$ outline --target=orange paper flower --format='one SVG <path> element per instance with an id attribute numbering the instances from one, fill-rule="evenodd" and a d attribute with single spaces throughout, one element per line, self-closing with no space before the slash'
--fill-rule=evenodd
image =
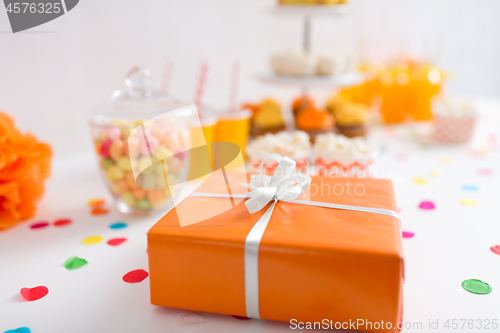
<path id="1" fill-rule="evenodd" d="M 0 230 L 11 227 L 22 220 L 32 217 L 36 209 L 36 202 L 43 195 L 44 189 L 44 182 L 50 174 L 50 161 L 52 154 L 50 146 L 46 144 L 38 142 L 35 137 L 28 133 L 24 135 L 14 127 L 14 119 L 0 111 Z"/>

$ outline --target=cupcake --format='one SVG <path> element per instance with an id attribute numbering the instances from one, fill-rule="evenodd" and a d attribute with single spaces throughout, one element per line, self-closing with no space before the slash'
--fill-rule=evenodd
<path id="1" fill-rule="evenodd" d="M 342 51 L 319 52 L 300 50 L 291 50 L 271 56 L 270 60 L 271 68 L 276 75 L 297 77 L 310 76 L 327 76 L 344 74 L 355 71 L 356 63 L 355 57 Z"/>
<path id="2" fill-rule="evenodd" d="M 434 124 L 434 137 L 436 141 L 444 143 L 464 143 L 470 140 L 475 125 L 477 112 L 477 107 L 471 102 L 459 99 L 442 99 L 437 101 L 433 104 Z"/>
<path id="3" fill-rule="evenodd" d="M 311 149 L 311 145 L 309 135 L 305 132 L 301 131 L 287 132 L 283 131 L 276 134 L 268 133 L 253 140 L 246 146 L 246 155 L 251 165 L 253 170 L 258 170 L 261 160 L 271 153 L 277 153 L 283 156 L 286 156 L 296 161 L 298 167 L 303 167 L 307 166 Z"/>
<path id="4" fill-rule="evenodd" d="M 338 75 L 353 72 L 356 70 L 356 61 L 355 57 L 344 52 L 340 51 L 333 51 L 329 52 L 322 53 L 319 57 L 317 68 L 317 75 Z"/>
<path id="5" fill-rule="evenodd" d="M 336 123 L 336 127 L 339 133 L 348 137 L 366 136 L 368 129 L 367 123 L 370 117 L 369 105 L 352 101 L 348 96 L 343 96 L 341 92 L 327 102 L 327 110 L 331 112 L 335 118 Z"/>
<path id="6" fill-rule="evenodd" d="M 292 110 L 294 118 L 296 118 L 300 111 L 304 109 L 313 108 L 315 108 L 315 104 L 312 98 L 307 96 L 300 96 L 302 97 L 298 97 L 293 101 L 292 106 Z"/>
<path id="7" fill-rule="evenodd" d="M 307 132 L 310 136 L 312 144 L 315 140 L 315 137 L 319 134 L 330 132 L 333 130 L 334 120 L 333 116 L 331 114 L 324 110 L 312 108 L 308 108 L 301 111 L 298 115 L 296 119 L 296 125 L 298 129 Z"/>
<path id="8" fill-rule="evenodd" d="M 318 135 L 314 144 L 314 157 L 317 173 L 322 175 L 335 173 L 339 176 L 366 176 L 370 176 L 369 167 L 373 165 L 376 154 L 375 148 L 368 144 L 366 140 L 360 137 L 354 138 L 349 138 L 342 135 L 331 133 Z"/>
<path id="9" fill-rule="evenodd" d="M 297 50 L 292 50 L 272 56 L 270 61 L 272 70 L 276 75 L 289 76 L 312 76 L 316 75 L 319 58 L 316 54 L 307 51 Z"/>
<path id="10" fill-rule="evenodd" d="M 281 131 L 285 129 L 285 124 L 280 105 L 278 102 L 272 99 L 266 99 L 260 103 L 254 114 L 252 124 L 252 135 L 257 136 L 262 135 L 268 133 L 276 133 Z"/>

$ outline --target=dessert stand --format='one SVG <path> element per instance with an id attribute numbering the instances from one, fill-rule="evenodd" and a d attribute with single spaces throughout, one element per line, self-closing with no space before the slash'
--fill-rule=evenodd
<path id="1" fill-rule="evenodd" d="M 315 17 L 327 17 L 325 16 L 337 17 L 345 14 L 349 12 L 349 5 L 344 4 L 340 5 L 329 6 L 325 5 L 277 5 L 269 9 L 270 13 L 280 16 L 295 16 L 303 19 L 302 48 L 306 52 L 311 50 L 311 42 L 312 20 Z M 257 79 L 264 83 L 286 86 L 302 87 L 302 94 L 306 97 L 310 87 L 333 87 L 353 85 L 362 82 L 363 78 L 361 74 L 355 72 L 351 73 L 327 76 L 287 76 L 271 74 L 260 74 L 256 75 Z"/>

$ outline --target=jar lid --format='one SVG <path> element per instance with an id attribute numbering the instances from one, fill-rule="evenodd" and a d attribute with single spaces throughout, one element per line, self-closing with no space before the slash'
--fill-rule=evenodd
<path id="1" fill-rule="evenodd" d="M 153 89 L 151 81 L 151 70 L 141 67 L 135 67 L 128 72 L 125 81 L 128 89 L 115 91 L 106 102 L 88 112 L 89 120 L 92 124 L 104 125 L 117 120 L 134 121 L 148 120 L 165 113 L 179 108 L 188 105 L 188 103 L 183 103 L 162 91 Z M 179 112 L 168 112 L 168 115 L 173 117 L 182 116 Z"/>

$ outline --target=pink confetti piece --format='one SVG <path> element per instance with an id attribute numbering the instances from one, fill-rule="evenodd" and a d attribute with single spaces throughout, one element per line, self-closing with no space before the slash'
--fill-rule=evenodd
<path id="1" fill-rule="evenodd" d="M 492 133 L 488 134 L 487 138 L 489 143 L 494 143 L 498 141 L 498 137 L 496 133 Z"/>
<path id="2" fill-rule="evenodd" d="M 403 162 L 407 161 L 407 155 L 405 154 L 400 153 L 396 154 L 396 160 L 402 162 Z"/>
<path id="3" fill-rule="evenodd" d="M 403 211 L 403 208 L 402 207 L 398 207 L 397 209 L 399 213 Z"/>
<path id="4" fill-rule="evenodd" d="M 402 233 L 402 237 L 405 238 L 413 238 L 415 234 L 412 232 L 407 231 L 403 231 Z"/>
<path id="5" fill-rule="evenodd" d="M 472 157 L 479 158 L 484 158 L 486 153 L 482 150 L 478 148 L 468 148 L 465 153 L 470 156 Z"/>
<path id="6" fill-rule="evenodd" d="M 44 221 L 42 222 L 38 222 L 31 225 L 30 226 L 31 229 L 39 229 L 44 228 L 50 225 L 49 224 L 49 223 Z"/>
<path id="7" fill-rule="evenodd" d="M 478 169 L 478 174 L 484 176 L 491 176 L 493 173 L 491 169 Z"/>
<path id="8" fill-rule="evenodd" d="M 491 246 L 490 249 L 492 252 L 498 255 L 500 255 L 500 245 L 494 245 L 496 246 Z"/>
<path id="9" fill-rule="evenodd" d="M 431 210 L 435 209 L 435 204 L 433 202 L 429 201 L 423 201 L 419 204 L 419 208 L 422 209 L 427 210 Z"/>

